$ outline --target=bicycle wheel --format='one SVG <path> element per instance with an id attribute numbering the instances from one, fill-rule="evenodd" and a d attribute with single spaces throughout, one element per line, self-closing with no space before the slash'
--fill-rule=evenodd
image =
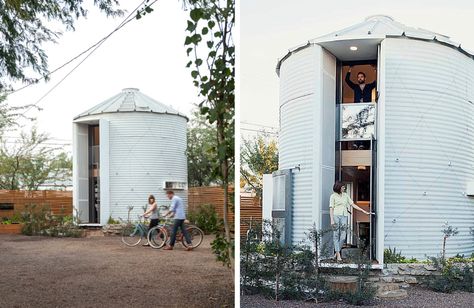
<path id="1" fill-rule="evenodd" d="M 182 238 L 182 243 L 184 247 L 196 248 L 202 243 L 204 236 L 204 232 L 199 228 L 195 226 L 188 226 L 186 230 L 190 236 L 191 240 L 191 245 L 188 244 L 184 236 Z"/>
<path id="2" fill-rule="evenodd" d="M 122 238 L 121 238 L 123 243 L 128 246 L 135 246 L 139 244 L 142 238 L 141 232 L 139 230 L 136 225 L 130 224 L 128 224 L 123 228 L 122 233 Z"/>
<path id="3" fill-rule="evenodd" d="M 151 247 L 157 249 L 162 248 L 165 244 L 167 242 L 168 238 L 166 231 L 162 226 L 156 226 L 152 228 L 151 228 L 148 233 L 148 241 Z"/>

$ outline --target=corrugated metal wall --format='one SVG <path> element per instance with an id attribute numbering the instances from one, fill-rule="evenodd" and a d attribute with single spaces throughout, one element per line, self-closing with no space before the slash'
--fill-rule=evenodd
<path id="1" fill-rule="evenodd" d="M 437 43 L 414 40 L 393 38 L 384 40 L 382 44 L 385 69 L 385 84 L 384 95 L 385 119 L 378 119 L 385 122 L 385 139 L 384 232 L 385 236 L 384 247 L 397 247 L 405 256 L 423 258 L 427 255 L 432 257 L 440 252 L 442 240 L 442 226 L 446 222 L 460 230 L 459 234 L 448 240 L 447 253 L 452 256 L 457 253 L 468 254 L 474 252 L 474 237 L 469 234 L 469 227 L 474 226 L 474 200 L 464 195 L 466 183 L 474 180 L 474 131 L 473 80 L 474 61 L 453 49 Z"/>
<path id="2" fill-rule="evenodd" d="M 322 47 L 316 46 L 298 52 L 286 60 L 282 65 L 280 71 L 280 123 L 279 146 L 279 170 L 288 169 L 300 165 L 300 171 L 294 170 L 292 193 L 292 223 L 293 229 L 292 240 L 294 244 L 304 239 L 305 233 L 314 221 L 313 210 L 313 193 L 315 185 L 313 176 L 314 172 L 314 167 L 319 161 L 314 162 L 314 154 L 319 154 L 319 141 L 314 140 L 319 136 L 320 126 L 315 117 L 318 98 L 322 93 L 317 92 L 316 84 L 320 82 L 320 63 L 318 55 L 322 52 Z"/>
<path id="3" fill-rule="evenodd" d="M 330 190 L 326 192 L 327 188 L 332 186 L 334 177 L 335 81 L 335 58 L 317 44 L 294 54 L 283 63 L 280 69 L 280 138 L 279 169 L 289 169 L 299 165 L 301 170 L 295 169 L 293 173 L 292 208 L 292 224 L 293 228 L 292 241 L 296 244 L 305 238 L 308 231 L 315 222 L 321 228 L 321 204 L 329 199 Z"/>
<path id="4" fill-rule="evenodd" d="M 157 201 L 158 205 L 169 205 L 170 201 L 166 197 L 163 187 L 163 181 L 174 181 L 187 182 L 186 133 L 187 123 L 185 117 L 167 114 L 159 114 L 140 112 L 123 112 L 106 114 L 81 118 L 81 122 L 99 118 L 109 120 L 109 165 L 110 215 L 114 218 L 127 218 L 127 208 L 130 204 L 134 207 L 131 218 L 136 219 L 136 215 L 143 213 L 142 207 L 146 205 L 149 194 L 153 194 Z M 187 191 L 175 190 L 176 194 L 184 199 L 187 205 Z M 107 206 L 105 203 L 100 206 Z"/>

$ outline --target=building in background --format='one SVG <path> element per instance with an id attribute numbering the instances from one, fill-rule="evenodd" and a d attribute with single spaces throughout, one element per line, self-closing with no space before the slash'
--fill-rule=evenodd
<path id="1" fill-rule="evenodd" d="M 149 195 L 154 194 L 158 205 L 169 205 L 170 201 L 166 197 L 166 189 L 172 189 L 187 202 L 187 177 L 186 138 L 187 118 L 172 108 L 156 101 L 134 88 L 128 88 L 109 99 L 75 117 L 73 123 L 73 206 L 79 215 L 82 223 L 102 225 L 106 224 L 109 217 L 127 219 L 129 206 L 134 206 L 129 219 L 136 220 L 138 215 L 143 213 Z"/>

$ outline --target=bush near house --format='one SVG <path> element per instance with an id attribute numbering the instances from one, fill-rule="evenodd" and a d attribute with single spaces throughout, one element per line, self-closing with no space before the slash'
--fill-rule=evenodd
<path id="1" fill-rule="evenodd" d="M 76 225 L 72 216 L 66 215 L 53 215 L 48 206 L 37 207 L 37 205 L 26 205 L 24 210 L 21 214 L 21 221 L 23 222 L 22 233 L 25 235 L 39 235 L 57 237 L 80 237 L 83 233 Z"/>
<path id="2" fill-rule="evenodd" d="M 474 265 L 473 258 L 464 258 L 457 256 L 444 261 L 443 257 L 431 257 L 429 260 L 432 265 L 434 265 L 441 274 L 442 275 L 432 276 L 424 280 L 424 283 L 431 289 L 437 292 L 450 293 L 454 291 L 459 291 L 474 292 Z"/>
<path id="3" fill-rule="evenodd" d="M 210 204 L 203 204 L 189 211 L 188 216 L 188 220 L 192 223 L 196 225 L 203 230 L 205 234 L 210 234 L 215 232 L 221 229 L 222 224 L 222 220 L 218 216 L 218 215 L 214 206 Z"/>
<path id="4" fill-rule="evenodd" d="M 306 243 L 292 246 L 284 245 L 280 242 L 281 235 L 276 225 L 268 221 L 263 221 L 262 226 L 256 224 L 248 231 L 248 236 L 242 239 L 241 246 L 241 289 L 244 294 L 261 294 L 276 300 L 283 300 L 328 301 L 343 299 L 352 304 L 360 305 L 370 303 L 375 295 L 375 288 L 367 283 L 370 264 L 363 251 L 358 254 L 353 261 L 358 265 L 356 269 L 347 269 L 349 273 L 357 278 L 357 286 L 354 291 L 341 292 L 331 289 L 328 280 L 331 276 L 327 274 L 323 275 L 320 270 L 318 252 L 324 251 L 325 247 L 321 245 L 322 237 L 330 230 L 317 230 L 314 226 L 307 234 Z"/>

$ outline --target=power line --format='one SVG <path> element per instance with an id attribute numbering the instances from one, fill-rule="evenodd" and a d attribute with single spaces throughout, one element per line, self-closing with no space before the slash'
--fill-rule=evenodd
<path id="1" fill-rule="evenodd" d="M 69 63 L 73 61 L 88 51 L 91 50 L 85 57 L 82 61 L 81 61 L 70 71 L 57 83 L 41 97 L 33 104 L 28 107 L 21 115 L 25 114 L 34 107 L 37 107 L 40 102 L 55 89 L 68 77 L 88 58 L 111 36 L 126 25 L 136 17 L 130 18 L 141 6 L 147 2 L 147 0 L 142 1 L 139 5 L 110 33 L 101 40 L 86 50 L 79 55 L 75 57 L 75 59 L 69 61 L 61 67 L 55 70 L 56 71 Z M 159 0 L 155 0 L 150 4 L 146 7 L 150 7 Z"/>
<path id="2" fill-rule="evenodd" d="M 265 125 L 254 123 L 247 122 L 245 121 L 241 121 L 241 124 L 249 125 L 254 126 L 263 127 L 270 128 L 275 130 L 279 129 L 277 127 Z"/>
<path id="3" fill-rule="evenodd" d="M 278 135 L 278 133 L 277 132 L 273 132 L 269 131 L 261 130 L 246 128 L 240 128 L 240 130 L 249 131 L 261 133 L 276 135 Z"/>
<path id="4" fill-rule="evenodd" d="M 146 1 L 143 1 L 128 17 L 124 20 L 123 20 L 119 26 L 110 33 L 88 48 L 77 55 L 65 63 L 61 65 L 47 74 L 47 76 L 44 76 L 38 79 L 34 82 L 31 82 L 26 85 L 19 88 L 15 90 L 9 91 L 7 91 L 8 95 L 10 95 L 20 91 L 50 76 L 54 73 L 58 71 L 74 61 L 86 53 L 93 48 L 99 45 L 104 41 L 109 38 L 112 34 L 122 27 L 124 26 L 124 22 Z"/>

